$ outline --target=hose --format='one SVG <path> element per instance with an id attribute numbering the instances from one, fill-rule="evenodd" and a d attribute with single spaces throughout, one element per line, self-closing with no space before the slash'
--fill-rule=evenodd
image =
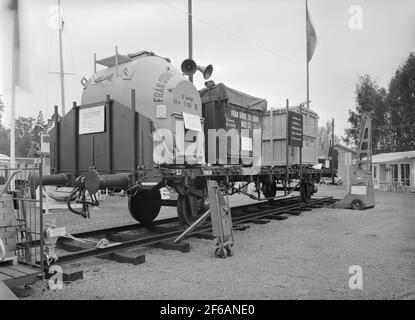
<path id="1" fill-rule="evenodd" d="M 72 208 L 71 205 L 71 200 L 72 198 L 78 191 L 81 192 L 81 189 L 79 187 L 75 187 L 71 193 L 70 194 L 67 201 L 67 206 L 70 211 L 75 214 L 83 216 L 84 215 L 82 211 L 78 211 Z"/>

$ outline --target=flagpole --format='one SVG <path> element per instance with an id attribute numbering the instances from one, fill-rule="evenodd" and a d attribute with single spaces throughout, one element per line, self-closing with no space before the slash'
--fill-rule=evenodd
<path id="1" fill-rule="evenodd" d="M 17 65 L 17 57 L 20 53 L 17 48 L 18 42 L 19 32 L 17 24 L 18 24 L 18 2 L 17 0 L 12 4 L 13 16 L 13 32 L 12 67 L 11 90 L 11 120 L 10 143 L 10 164 L 11 168 L 16 168 L 15 149 L 15 118 L 16 96 L 16 92 L 17 72 L 19 72 Z M 12 190 L 14 190 L 14 183 L 12 183 Z"/>
<path id="2" fill-rule="evenodd" d="M 192 0 L 188 0 L 188 35 L 189 59 L 193 59 L 193 39 L 192 20 Z M 193 75 L 189 75 L 189 81 L 193 83 Z"/>

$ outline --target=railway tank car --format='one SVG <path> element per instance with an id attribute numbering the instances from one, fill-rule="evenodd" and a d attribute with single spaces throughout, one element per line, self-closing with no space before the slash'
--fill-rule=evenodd
<path id="1" fill-rule="evenodd" d="M 69 199 L 68 206 L 71 211 L 84 217 L 89 217 L 89 206 L 99 205 L 96 194 L 99 190 L 109 188 L 121 188 L 128 196 L 128 207 L 133 219 L 149 225 L 157 216 L 162 205 L 176 205 L 180 222 L 185 226 L 191 224 L 209 208 L 206 184 L 209 179 L 217 180 L 223 190 L 229 194 L 242 193 L 258 200 L 273 200 L 279 190 L 287 194 L 293 191 L 299 191 L 306 202 L 316 190 L 315 183 L 323 173 L 308 166 L 293 165 L 289 168 L 274 165 L 254 166 L 241 163 L 226 165 L 206 162 L 205 153 L 204 116 L 206 116 L 200 93 L 184 74 L 175 68 L 168 59 L 147 51 L 142 51 L 134 54 L 123 55 L 117 54 L 94 62 L 106 68 L 95 72 L 90 79 L 81 81 L 84 87 L 81 106 L 75 103 L 68 113 L 60 117 L 55 106 L 55 127 L 50 131 L 51 154 L 51 174 L 42 177 L 42 185 L 67 186 L 73 187 L 72 195 L 68 199 L 77 198 L 76 202 L 82 204 L 82 211 L 74 210 Z M 266 107 L 266 100 L 250 96 L 245 100 L 243 95 L 234 101 L 249 101 L 248 105 L 233 106 L 249 116 L 256 129 L 262 129 L 262 114 Z M 174 188 L 178 195 L 177 201 L 166 203 L 161 200 L 160 189 L 167 186 Z M 262 135 L 256 142 L 250 133 L 247 145 L 252 149 L 262 145 Z M 32 175 L 29 179 L 29 185 L 33 196 L 40 179 Z M 244 186 L 255 182 L 256 195 L 246 194 Z M 219 107 L 213 103 L 213 109 Z M 231 103 L 228 98 L 224 103 Z"/>

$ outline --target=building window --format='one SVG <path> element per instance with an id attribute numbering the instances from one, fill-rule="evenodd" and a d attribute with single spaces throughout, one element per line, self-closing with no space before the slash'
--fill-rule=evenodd
<path id="1" fill-rule="evenodd" d="M 400 182 L 402 186 L 410 186 L 410 164 L 401 164 L 401 175 Z"/>

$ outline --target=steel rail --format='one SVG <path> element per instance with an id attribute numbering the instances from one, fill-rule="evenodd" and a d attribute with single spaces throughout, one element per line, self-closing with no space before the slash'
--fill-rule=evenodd
<path id="1" fill-rule="evenodd" d="M 78 251 L 60 256 L 56 263 L 66 262 L 88 257 L 102 255 L 112 253 L 135 246 L 145 245 L 147 246 L 156 244 L 164 240 L 168 240 L 173 239 L 181 234 L 184 231 L 181 229 L 175 230 L 160 234 L 154 234 L 147 236 L 124 241 L 117 245 L 109 247 L 97 249 L 98 248 L 92 248 Z M 311 200 L 309 203 L 298 203 L 277 208 L 271 208 L 252 213 L 248 213 L 242 216 L 237 216 L 232 219 L 234 226 L 251 221 L 255 219 L 265 218 L 268 216 L 286 213 L 293 211 L 297 211 L 315 205 L 325 203 L 331 203 L 336 202 L 334 198 L 330 196 Z M 199 233 L 208 232 L 213 228 L 207 223 L 195 229 L 189 236 Z"/>

